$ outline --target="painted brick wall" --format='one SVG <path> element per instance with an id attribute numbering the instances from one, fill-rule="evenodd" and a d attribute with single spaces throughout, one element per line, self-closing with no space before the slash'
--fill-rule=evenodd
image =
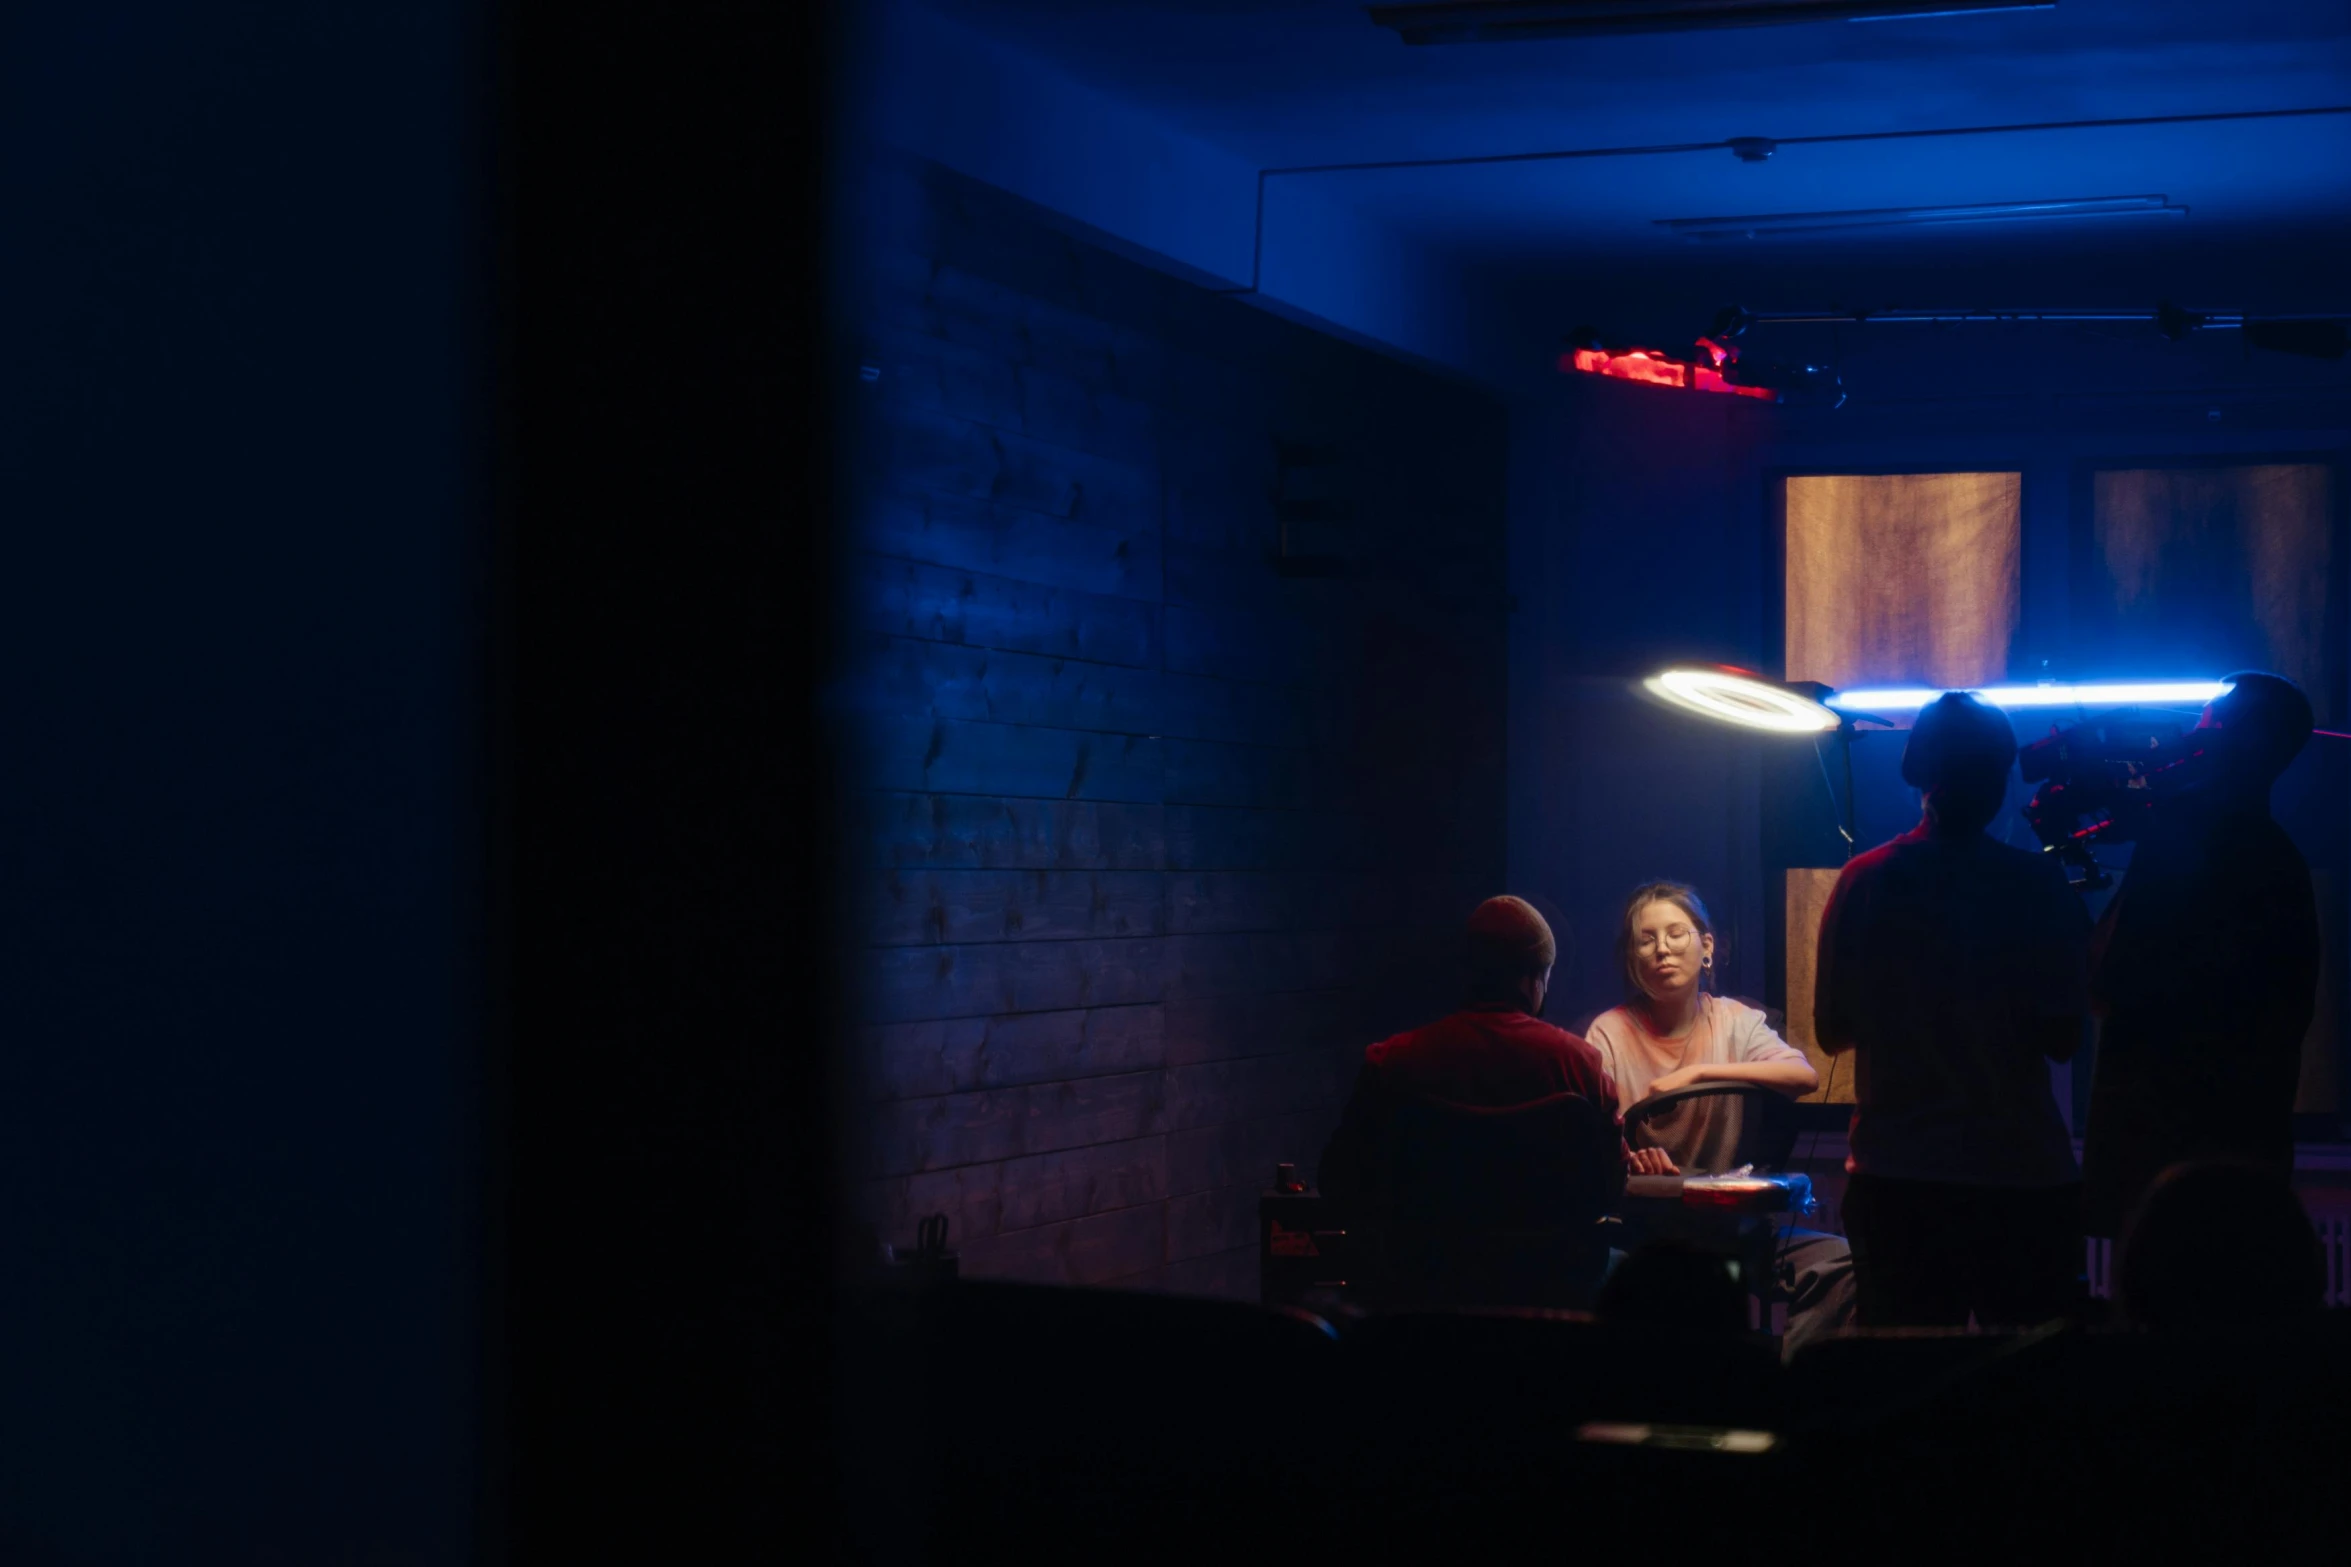
<path id="1" fill-rule="evenodd" d="M 1366 1044 L 1448 1006 L 1455 930 L 1475 900 L 1499 889 L 1504 853 L 1504 413 L 1484 396 L 1174 280 L 1054 231 L 1007 197 L 929 167 L 878 169 L 856 313 L 864 419 L 849 582 L 859 827 L 843 840 L 858 907 L 866 1202 L 884 1237 L 906 1241 L 921 1214 L 946 1212 L 967 1274 L 1253 1295 L 1255 1200 L 1281 1158 L 1311 1170 Z M 1283 551 L 1343 561 L 1337 576 L 1277 567 Z"/>

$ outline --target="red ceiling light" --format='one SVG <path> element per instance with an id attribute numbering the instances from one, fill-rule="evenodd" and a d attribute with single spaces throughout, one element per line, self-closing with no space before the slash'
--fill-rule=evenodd
<path id="1" fill-rule="evenodd" d="M 1594 348 L 1574 348 L 1560 356 L 1558 368 L 1563 372 L 1579 372 L 1660 386 L 1743 396 L 1774 402 L 1781 401 L 1781 394 L 1767 387 L 1731 384 L 1716 366 L 1682 362 L 1653 350 L 1635 348 L 1616 353 Z"/>
<path id="2" fill-rule="evenodd" d="M 1791 401 L 1810 406 L 1841 407 L 1845 399 L 1840 381 L 1833 371 L 1808 365 L 1743 361 L 1737 341 L 1755 318 L 1735 306 L 1720 311 L 1706 334 L 1695 339 L 1696 355 L 1686 360 L 1648 348 L 1610 347 L 1589 325 L 1572 332 L 1557 362 L 1559 370 L 1687 390 L 1746 397 L 1777 404 Z"/>

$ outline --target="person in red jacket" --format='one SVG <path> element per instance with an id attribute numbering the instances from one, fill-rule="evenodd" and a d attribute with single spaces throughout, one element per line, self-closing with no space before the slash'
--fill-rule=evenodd
<path id="1" fill-rule="evenodd" d="M 1464 1007 L 1439 1021 L 1368 1046 L 1353 1094 L 1319 1166 L 1319 1186 L 1327 1196 L 1347 1201 L 1376 1189 L 1386 1173 L 1378 1168 L 1386 1120 L 1397 1102 L 1407 1099 L 1440 1100 L 1482 1108 L 1510 1108 L 1568 1092 L 1585 1098 L 1619 1124 L 1616 1090 L 1596 1049 L 1581 1037 L 1540 1020 L 1556 955 L 1555 938 L 1540 913 L 1518 897 L 1489 898 L 1471 915 L 1466 940 L 1467 993 Z M 1677 1173 L 1663 1150 L 1621 1151 L 1632 1173 Z"/>

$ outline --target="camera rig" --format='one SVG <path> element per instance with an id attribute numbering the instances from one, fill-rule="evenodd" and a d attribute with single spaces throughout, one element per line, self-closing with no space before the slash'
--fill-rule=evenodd
<path id="1" fill-rule="evenodd" d="M 2193 741 L 2192 719 L 2125 707 L 2053 733 L 2019 750 L 2018 765 L 2024 782 L 2039 785 L 2022 812 L 2046 852 L 2057 854 L 2067 868 L 2068 882 L 2081 892 L 2097 891 L 2113 885 L 2113 878 L 2091 853 L 2097 842 L 2130 842 L 2144 835 L 2164 800 L 2196 779 L 2204 751 Z"/>

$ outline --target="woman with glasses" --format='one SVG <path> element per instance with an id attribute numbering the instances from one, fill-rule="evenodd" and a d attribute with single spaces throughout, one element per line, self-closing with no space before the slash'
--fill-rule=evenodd
<path id="1" fill-rule="evenodd" d="M 1637 889 L 1626 906 L 1616 943 L 1628 1001 L 1593 1020 L 1587 1040 L 1600 1051 L 1625 1109 L 1645 1100 L 1704 1082 L 1749 1082 L 1796 1098 L 1817 1087 L 1817 1073 L 1803 1054 L 1780 1038 L 1760 1010 L 1712 992 L 1716 941 L 1704 906 L 1692 888 L 1661 881 Z M 1649 1131 L 1684 1170 L 1718 1170 L 1737 1142 L 1736 1101 L 1704 1097 L 1686 1102 L 1649 1122 Z"/>
<path id="2" fill-rule="evenodd" d="M 1658 881 L 1637 889 L 1628 901 L 1615 941 L 1628 1000 L 1595 1019 L 1586 1031 L 1616 1085 L 1620 1110 L 1692 1085 L 1714 1082 L 1751 1084 L 1795 1098 L 1812 1090 L 1819 1079 L 1806 1057 L 1778 1035 L 1760 1010 L 1713 992 L 1716 939 L 1704 905 L 1692 888 Z M 1852 1324 L 1855 1294 L 1851 1253 L 1842 1237 L 1790 1227 L 1773 1256 L 1789 1306 L 1782 1353 L 1791 1356 L 1808 1342 Z M 1648 1118 L 1644 1131 L 1685 1172 L 1719 1172 L 1728 1168 L 1739 1144 L 1742 1119 L 1736 1096 L 1698 1096 Z"/>

